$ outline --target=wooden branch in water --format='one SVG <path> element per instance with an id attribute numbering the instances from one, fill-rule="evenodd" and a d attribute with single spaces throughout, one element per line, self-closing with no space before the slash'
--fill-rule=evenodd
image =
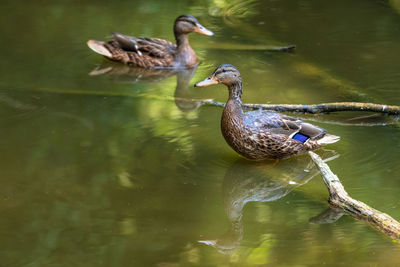
<path id="1" fill-rule="evenodd" d="M 390 105 L 386 105 L 370 103 L 348 102 L 336 102 L 334 103 L 325 103 L 312 105 L 292 104 L 243 104 L 243 108 L 249 110 L 263 109 L 268 110 L 272 110 L 282 112 L 288 112 L 309 113 L 313 114 L 320 113 L 325 113 L 341 111 L 364 111 L 382 113 L 390 115 L 400 115 L 400 106 Z M 204 105 L 219 106 L 225 106 L 220 102 L 215 102 L 207 101 L 203 103 Z"/>
<path id="2" fill-rule="evenodd" d="M 272 45 L 242 44 L 222 43 L 205 43 L 200 47 L 208 49 L 221 50 L 238 50 L 259 51 L 280 52 L 294 52 L 296 48 L 296 45 L 295 45 L 276 46 Z"/>
<path id="3" fill-rule="evenodd" d="M 388 215 L 370 207 L 364 203 L 350 197 L 345 190 L 338 177 L 332 172 L 327 164 L 316 154 L 310 151 L 309 154 L 320 171 L 326 186 L 327 186 L 329 193 L 329 202 L 333 207 L 341 209 L 353 217 L 368 222 L 371 226 L 395 240 L 400 241 L 400 223 Z"/>

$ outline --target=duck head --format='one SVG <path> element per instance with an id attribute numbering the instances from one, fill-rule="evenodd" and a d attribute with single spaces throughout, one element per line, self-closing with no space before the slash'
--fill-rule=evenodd
<path id="1" fill-rule="evenodd" d="M 181 15 L 175 20 L 174 27 L 174 31 L 175 35 L 188 34 L 192 32 L 195 32 L 204 35 L 208 36 L 212 36 L 215 34 L 214 33 L 204 27 L 198 22 L 196 18 L 190 15 Z"/>
<path id="2" fill-rule="evenodd" d="M 229 88 L 233 86 L 240 85 L 241 88 L 242 80 L 240 73 L 233 65 L 227 64 L 223 64 L 216 68 L 212 74 L 206 79 L 202 81 L 195 84 L 194 86 L 197 87 L 203 87 L 212 85 L 217 84 L 223 84 L 229 87 Z"/>

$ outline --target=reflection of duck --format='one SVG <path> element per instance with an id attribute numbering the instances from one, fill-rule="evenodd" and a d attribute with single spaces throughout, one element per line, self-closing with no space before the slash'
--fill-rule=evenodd
<path id="1" fill-rule="evenodd" d="M 223 112 L 221 122 L 221 129 L 227 143 L 238 153 L 250 159 L 261 160 L 267 158 L 286 158 L 292 155 L 300 154 L 320 147 L 326 144 L 337 142 L 340 138 L 338 136 L 327 134 L 325 130 L 296 118 L 280 114 L 276 112 L 259 110 L 243 113 L 241 97 L 242 93 L 242 79 L 238 70 L 233 65 L 225 64 L 220 66 L 205 80 L 196 84 L 195 86 L 207 86 L 221 83 L 227 86 L 229 90 L 229 98 Z"/>
<path id="2" fill-rule="evenodd" d="M 130 67 L 126 65 L 123 65 L 112 62 L 102 62 L 100 66 L 95 68 L 94 70 L 89 73 L 90 76 L 107 75 L 120 82 L 131 82 L 135 83 L 144 82 L 159 82 L 165 79 L 174 75 L 176 71 L 169 69 L 146 69 L 134 67 Z"/>
<path id="3" fill-rule="evenodd" d="M 124 63 L 133 66 L 144 68 L 190 68 L 196 66 L 198 62 L 197 56 L 189 44 L 188 37 L 188 33 L 195 32 L 209 36 L 214 34 L 202 26 L 193 16 L 187 15 L 182 15 L 175 20 L 174 27 L 174 32 L 176 40 L 176 45 L 168 41 L 162 39 L 152 38 L 133 37 L 116 33 L 113 33 L 114 40 L 107 42 L 93 40 L 89 40 L 87 43 L 92 50 L 112 60 Z"/>
<path id="4" fill-rule="evenodd" d="M 195 68 L 189 69 L 181 71 L 177 73 L 177 83 L 174 95 L 175 103 L 176 105 L 181 111 L 185 112 L 189 112 L 195 110 L 201 106 L 202 102 L 197 101 L 191 98 L 190 96 L 190 92 L 188 91 L 189 85 L 189 84 L 197 69 L 197 67 Z"/>
<path id="5" fill-rule="evenodd" d="M 217 248 L 221 253 L 229 254 L 234 252 L 240 244 L 243 237 L 242 215 L 244 207 L 246 203 L 255 201 L 260 202 L 266 202 L 275 201 L 285 196 L 295 188 L 306 183 L 316 175 L 318 171 L 309 157 L 301 157 L 294 160 L 281 161 L 272 168 L 266 168 L 265 163 L 248 161 L 241 159 L 232 164 L 225 174 L 223 185 L 223 197 L 226 212 L 230 222 L 230 229 L 217 239 L 209 240 L 202 240 L 198 242 Z"/>
<path id="6" fill-rule="evenodd" d="M 191 99 L 188 90 L 190 81 L 197 70 L 197 66 L 190 69 L 175 70 L 169 69 L 152 69 L 134 68 L 124 65 L 118 64 L 111 62 L 104 62 L 89 73 L 90 76 L 105 75 L 110 75 L 116 80 L 136 83 L 141 82 L 159 82 L 174 75 L 177 75 L 177 83 L 174 95 L 175 104 L 181 111 L 186 112 L 192 111 L 201 106 L 202 102 Z"/>

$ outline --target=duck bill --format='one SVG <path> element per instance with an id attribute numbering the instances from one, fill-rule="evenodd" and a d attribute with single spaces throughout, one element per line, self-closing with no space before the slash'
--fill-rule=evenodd
<path id="1" fill-rule="evenodd" d="M 194 32 L 204 35 L 209 36 L 213 36 L 214 34 L 213 32 L 207 29 L 200 24 L 197 24 L 197 26 L 194 31 Z"/>
<path id="2" fill-rule="evenodd" d="M 194 86 L 197 87 L 204 87 L 212 85 L 218 84 L 218 82 L 212 78 L 211 79 L 210 77 L 202 81 L 195 84 Z"/>

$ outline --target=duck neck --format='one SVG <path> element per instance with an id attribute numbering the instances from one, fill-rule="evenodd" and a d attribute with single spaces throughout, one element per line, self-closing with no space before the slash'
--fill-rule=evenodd
<path id="1" fill-rule="evenodd" d="M 228 86 L 229 92 L 229 98 L 225 108 L 225 111 L 230 114 L 230 117 L 242 119 L 244 115 L 242 107 L 242 102 L 241 98 L 242 92 L 242 82 L 240 78 L 238 81 L 236 81 Z"/>
<path id="2" fill-rule="evenodd" d="M 178 63 L 183 65 L 187 67 L 188 66 L 192 66 L 196 64 L 197 64 L 198 60 L 195 53 L 191 47 L 190 48 L 188 34 L 186 33 L 176 33 L 175 31 L 175 35 L 177 47 L 176 57 L 175 59 Z"/>
<path id="3" fill-rule="evenodd" d="M 241 105 L 242 86 L 242 81 L 243 80 L 239 79 L 238 80 L 234 82 L 228 86 L 229 94 L 229 100 L 236 100 L 240 102 Z"/>
<path id="4" fill-rule="evenodd" d="M 175 37 L 178 50 L 182 50 L 189 46 L 190 48 L 189 43 L 188 34 L 186 33 L 176 33 L 175 31 Z"/>

